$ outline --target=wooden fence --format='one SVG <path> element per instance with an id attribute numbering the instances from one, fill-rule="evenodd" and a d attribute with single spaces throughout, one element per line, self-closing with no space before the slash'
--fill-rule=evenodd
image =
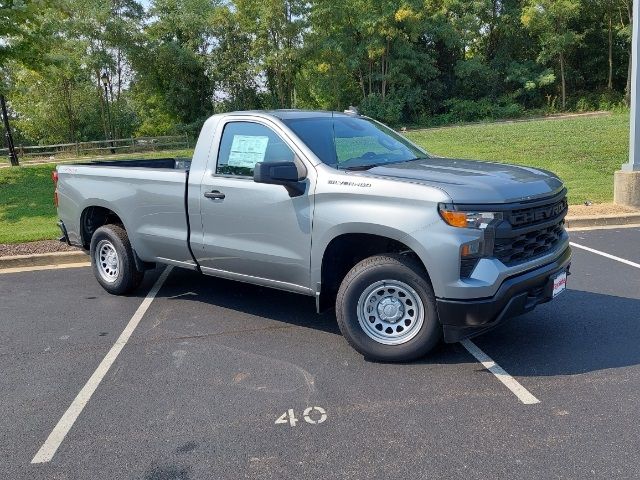
<path id="1" fill-rule="evenodd" d="M 88 156 L 107 155 L 139 152 L 158 151 L 176 149 L 186 149 L 190 147 L 188 135 L 149 137 L 140 137 L 121 139 L 92 141 L 51 145 L 25 146 L 17 145 L 16 152 L 20 160 L 40 160 L 52 157 L 56 158 L 80 158 Z M 0 151 L 0 156 L 8 162 L 8 149 L 3 147 Z"/>

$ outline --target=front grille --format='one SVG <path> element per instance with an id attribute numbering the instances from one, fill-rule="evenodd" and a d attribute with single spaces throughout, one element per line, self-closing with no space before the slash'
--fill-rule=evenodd
<path id="1" fill-rule="evenodd" d="M 544 228 L 531 231 L 527 233 L 508 238 L 496 238 L 494 246 L 494 255 L 507 266 L 515 265 L 545 254 L 553 249 L 561 239 L 564 231 L 564 219 L 558 223 Z"/>
<path id="2" fill-rule="evenodd" d="M 564 218 L 567 212 L 566 190 L 564 192 L 546 201 L 538 201 L 530 207 L 521 206 L 504 212 L 504 221 L 496 226 L 493 252 L 494 256 L 507 266 L 513 266 L 546 254 L 553 250 L 562 239 L 564 232 Z"/>

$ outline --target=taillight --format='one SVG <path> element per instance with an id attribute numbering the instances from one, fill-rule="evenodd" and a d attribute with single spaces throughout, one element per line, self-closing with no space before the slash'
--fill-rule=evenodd
<path id="1" fill-rule="evenodd" d="M 58 173 L 55 169 L 51 172 L 51 176 L 55 187 L 53 199 L 54 201 L 54 205 L 57 209 L 58 205 L 58 194 L 57 189 L 58 177 Z"/>

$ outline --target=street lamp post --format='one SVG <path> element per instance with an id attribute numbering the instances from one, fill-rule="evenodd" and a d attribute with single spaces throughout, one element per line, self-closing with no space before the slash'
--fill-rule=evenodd
<path id="1" fill-rule="evenodd" d="M 630 106 L 630 128 L 629 161 L 621 166 L 621 170 L 614 173 L 614 201 L 619 204 L 635 207 L 640 207 L 640 112 L 638 103 L 640 92 L 640 78 L 638 74 L 640 47 L 640 0 L 633 0 L 632 54 L 631 59 Z"/>
<path id="2" fill-rule="evenodd" d="M 9 122 L 8 111 L 7 113 L 6 103 L 4 95 L 0 95 L 0 114 L 2 118 L 4 126 L 6 142 L 8 147 L 9 159 L 11 166 L 19 166 L 19 163 L 17 155 L 15 151 L 15 147 L 13 143 L 13 139 Z"/>
<path id="3" fill-rule="evenodd" d="M 111 148 L 111 153 L 115 155 L 115 151 L 113 139 L 113 133 L 111 116 L 110 111 L 108 90 L 109 78 L 105 70 L 101 75 L 100 79 L 104 87 L 104 91 L 105 101 L 107 116 L 108 125 L 107 132 L 107 138 L 110 142 Z"/>

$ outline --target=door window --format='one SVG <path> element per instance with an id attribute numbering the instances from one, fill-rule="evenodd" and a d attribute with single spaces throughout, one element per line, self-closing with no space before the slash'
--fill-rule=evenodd
<path id="1" fill-rule="evenodd" d="M 284 142 L 280 137 L 269 128 L 261 124 L 249 122 L 229 122 L 224 128 L 220 145 L 216 170 L 216 174 L 243 176 L 253 176 L 255 164 L 259 162 L 273 162 L 294 161 L 294 153 Z"/>

